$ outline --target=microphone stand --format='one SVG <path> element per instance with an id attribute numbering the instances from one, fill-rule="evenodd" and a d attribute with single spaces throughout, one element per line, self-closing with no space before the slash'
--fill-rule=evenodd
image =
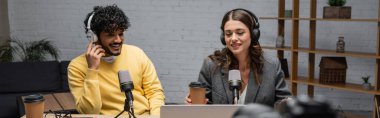
<path id="1" fill-rule="evenodd" d="M 233 93 L 234 95 L 233 104 L 237 104 L 239 99 L 239 97 L 238 93 L 239 93 L 238 89 L 234 88 Z"/>
<path id="2" fill-rule="evenodd" d="M 120 116 L 120 115 L 126 111 L 127 113 L 128 111 L 129 117 L 130 118 L 138 118 L 134 115 L 133 102 L 133 95 L 131 91 L 132 89 L 130 88 L 133 88 L 133 84 L 132 82 L 129 86 L 124 83 L 122 84 L 121 85 L 122 90 L 125 92 L 126 99 L 125 100 L 124 110 L 120 112 L 117 116 L 114 117 L 116 118 Z"/>
<path id="3" fill-rule="evenodd" d="M 130 118 L 138 118 L 134 115 L 133 102 L 129 102 L 128 100 L 128 96 L 125 100 L 124 110 L 120 112 L 117 116 L 114 117 L 116 118 L 120 116 L 120 115 L 126 111 L 127 113 L 128 111 L 129 117 Z M 126 97 L 128 93 L 126 91 Z M 130 94 L 132 97 L 133 98 L 132 94 Z"/>
<path id="4" fill-rule="evenodd" d="M 230 86 L 230 90 L 232 90 L 233 94 L 233 104 L 238 104 L 239 96 L 239 90 L 241 86 L 241 80 L 233 80 L 229 81 Z"/>

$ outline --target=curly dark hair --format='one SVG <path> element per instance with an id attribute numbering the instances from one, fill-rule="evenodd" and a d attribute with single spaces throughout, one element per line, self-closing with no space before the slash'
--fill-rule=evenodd
<path id="1" fill-rule="evenodd" d="M 249 48 L 249 54 L 251 66 L 252 69 L 253 67 L 256 83 L 261 83 L 260 76 L 262 74 L 263 62 L 263 57 L 262 59 L 263 52 L 261 47 L 258 41 L 256 43 L 251 37 L 251 43 L 253 43 Z M 239 69 L 239 65 L 238 61 L 230 50 L 226 47 L 221 50 L 217 50 L 211 55 L 208 56 L 219 65 L 228 70 L 233 69 Z M 251 15 L 245 11 L 241 9 L 233 9 L 235 10 L 228 11 L 224 16 L 221 25 L 220 29 L 221 27 L 222 32 L 224 32 L 224 26 L 228 20 L 235 20 L 240 21 L 250 29 L 251 31 L 255 24 Z M 252 33 L 251 36 L 252 38 Z"/>
<path id="2" fill-rule="evenodd" d="M 125 30 L 129 28 L 127 27 L 130 27 L 129 19 L 128 18 L 121 9 L 114 4 L 115 5 L 105 6 L 106 7 L 100 6 L 96 6 L 94 7 L 92 12 L 88 13 L 84 21 L 86 32 L 87 33 L 88 32 L 87 25 L 89 17 L 94 13 L 94 15 L 91 20 L 91 29 L 98 37 L 100 33 L 100 32 L 104 31 L 108 33 L 112 33 L 118 30 Z"/>

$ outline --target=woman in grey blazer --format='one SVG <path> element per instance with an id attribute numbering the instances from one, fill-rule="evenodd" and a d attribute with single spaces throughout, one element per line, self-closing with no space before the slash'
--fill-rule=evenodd
<path id="1" fill-rule="evenodd" d="M 214 54 L 208 56 L 204 61 L 197 81 L 206 83 L 207 87 L 206 92 L 206 96 L 207 100 L 204 101 L 210 104 L 233 104 L 233 94 L 229 88 L 228 77 L 228 71 L 231 70 L 236 69 L 240 71 L 241 79 L 241 86 L 239 94 L 240 98 L 238 104 L 259 103 L 272 106 L 276 103 L 292 95 L 291 94 L 284 80 L 284 74 L 281 68 L 279 60 L 275 57 L 271 57 L 264 53 L 261 48 L 258 40 L 260 36 L 259 23 L 257 17 L 250 11 L 243 9 L 233 9 L 225 14 L 222 21 L 221 28 L 222 32 L 220 40 L 226 47 L 221 50 L 214 51 Z M 191 99 L 187 95 L 185 102 L 191 104 Z"/>

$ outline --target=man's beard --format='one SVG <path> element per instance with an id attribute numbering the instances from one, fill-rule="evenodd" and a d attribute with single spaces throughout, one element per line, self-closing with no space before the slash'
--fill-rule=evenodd
<path id="1" fill-rule="evenodd" d="M 112 44 L 116 44 L 114 43 L 113 43 L 108 46 L 103 45 L 100 40 L 99 43 L 105 51 L 106 56 L 116 56 L 120 55 L 122 47 L 122 43 L 123 44 L 121 41 L 120 46 L 119 52 L 115 53 L 112 53 L 109 48 L 109 46 L 110 48 Z"/>

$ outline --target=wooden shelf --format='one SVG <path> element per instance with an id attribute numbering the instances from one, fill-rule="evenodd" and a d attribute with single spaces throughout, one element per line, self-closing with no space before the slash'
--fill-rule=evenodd
<path id="1" fill-rule="evenodd" d="M 263 49 L 278 50 L 289 51 L 291 51 L 291 47 L 287 46 L 286 46 L 283 48 L 279 48 L 271 46 L 267 46 L 263 45 L 260 47 Z"/>
<path id="2" fill-rule="evenodd" d="M 347 51 L 343 53 L 339 53 L 334 50 L 319 49 L 311 50 L 308 48 L 303 48 L 301 47 L 297 49 L 292 50 L 291 47 L 287 46 L 286 46 L 283 48 L 278 48 L 271 46 L 267 46 L 263 45 L 265 46 L 260 46 L 264 49 L 277 50 L 289 51 L 300 52 L 308 53 L 321 54 L 331 55 L 342 56 L 356 57 L 363 58 L 369 58 L 380 59 L 380 56 L 379 56 L 374 53 L 357 52 L 351 51 Z"/>
<path id="3" fill-rule="evenodd" d="M 334 50 L 319 49 L 311 50 L 307 48 L 299 48 L 294 50 L 295 51 L 308 53 L 323 54 L 331 55 L 342 56 L 358 57 L 363 58 L 371 58 L 380 59 L 380 56 L 378 56 L 374 53 L 357 52 L 350 51 L 346 51 L 343 53 L 339 53 Z"/>
<path id="4" fill-rule="evenodd" d="M 266 20 L 292 20 L 292 18 L 284 17 L 259 17 L 260 21 L 261 19 Z"/>
<path id="5" fill-rule="evenodd" d="M 299 77 L 295 80 L 290 81 L 293 83 L 296 83 L 309 85 L 321 87 L 328 88 L 332 88 L 342 90 L 357 92 L 362 93 L 372 94 L 376 95 L 380 95 L 380 91 L 370 90 L 365 90 L 361 88 L 363 87 L 359 84 L 344 83 L 342 84 L 321 84 L 318 79 L 309 80 L 305 77 Z"/>
<path id="6" fill-rule="evenodd" d="M 294 20 L 303 20 L 318 21 L 337 21 L 342 22 L 340 21 L 357 22 L 379 22 L 379 20 L 377 19 L 333 19 L 327 18 L 329 19 L 323 18 L 298 18 Z"/>
<path id="7" fill-rule="evenodd" d="M 280 17 L 260 17 L 260 19 L 265 20 L 300 20 L 315 21 L 337 21 L 342 22 L 340 21 L 353 22 L 380 22 L 379 19 L 338 19 L 326 18 L 328 19 L 324 18 L 296 18 Z"/>

